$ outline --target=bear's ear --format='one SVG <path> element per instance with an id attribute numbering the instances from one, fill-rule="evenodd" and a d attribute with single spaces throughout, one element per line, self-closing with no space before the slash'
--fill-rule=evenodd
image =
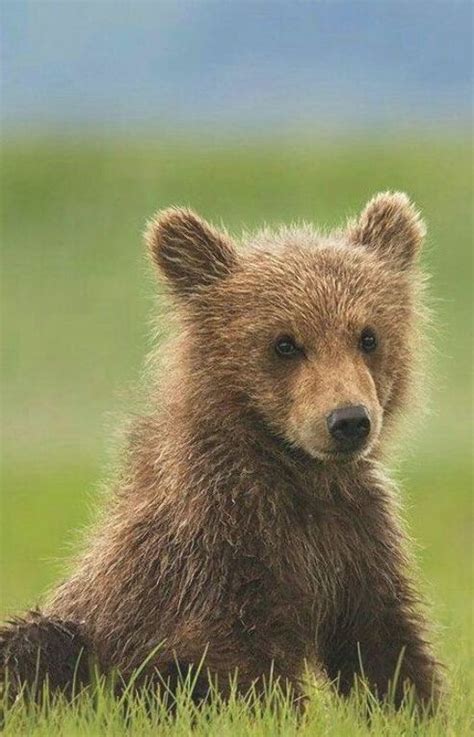
<path id="1" fill-rule="evenodd" d="M 377 195 L 369 201 L 358 220 L 350 222 L 348 226 L 349 236 L 352 242 L 362 245 L 377 252 L 381 257 L 395 267 L 403 270 L 409 268 L 416 259 L 426 233 L 426 227 L 419 213 L 406 194 L 399 192 L 385 192 Z"/>
<path id="2" fill-rule="evenodd" d="M 200 288 L 209 286 L 230 273 L 237 261 L 236 253 L 230 238 L 216 230 L 188 208 L 169 208 L 158 213 L 148 222 L 145 234 L 145 240 L 154 263 L 165 276 L 173 289 L 179 295 L 189 295 L 200 290 Z"/>

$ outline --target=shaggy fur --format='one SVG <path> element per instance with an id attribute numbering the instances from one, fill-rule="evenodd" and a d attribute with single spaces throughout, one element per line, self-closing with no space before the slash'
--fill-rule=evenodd
<path id="1" fill-rule="evenodd" d="M 392 690 L 397 705 L 410 686 L 423 706 L 437 699 L 440 688 L 439 669 L 426 638 L 425 624 L 397 511 L 397 493 L 380 466 L 381 444 L 393 419 L 407 403 L 418 346 L 420 276 L 417 259 L 425 227 L 405 195 L 384 193 L 371 200 L 358 220 L 326 236 L 307 226 L 260 232 L 237 250 L 227 234 L 216 231 L 188 209 L 168 209 L 150 222 L 145 236 L 153 262 L 170 287 L 179 320 L 179 336 L 164 348 L 169 363 L 149 401 L 149 413 L 132 427 L 123 472 L 103 516 L 69 579 L 54 592 L 42 615 L 36 614 L 2 631 L 4 657 L 16 681 L 32 682 L 37 671 L 30 647 L 40 648 L 41 665 L 57 688 L 69 688 L 70 660 L 84 639 L 104 670 L 115 668 L 126 678 L 152 653 L 143 676 L 159 680 L 176 671 L 176 662 L 187 668 L 202 662 L 225 696 L 236 670 L 240 692 L 257 687 L 271 674 L 297 699 L 305 662 L 325 672 L 343 695 L 362 676 L 381 700 Z M 325 420 L 334 408 L 363 404 L 370 418 L 371 430 L 364 446 L 351 454 L 337 450 Z M 367 327 L 376 332 L 379 344 L 372 353 L 362 353 L 359 335 Z M 278 356 L 274 341 L 288 335 L 298 348 L 292 357 Z M 398 665 L 398 682 L 391 686 Z"/>
<path id="2" fill-rule="evenodd" d="M 57 618 L 53 616 L 46 617 L 37 610 L 33 610 L 24 617 L 12 619 L 0 633 L 0 647 L 2 655 L 0 666 L 0 680 L 15 694 L 25 687 L 39 696 L 46 683 L 51 691 L 60 690 L 69 696 L 89 682 L 90 676 L 87 645 L 78 623 Z"/>

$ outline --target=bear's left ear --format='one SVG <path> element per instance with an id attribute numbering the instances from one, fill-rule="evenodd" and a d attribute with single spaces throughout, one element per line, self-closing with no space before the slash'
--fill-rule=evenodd
<path id="1" fill-rule="evenodd" d="M 415 260 L 419 252 L 426 233 L 426 227 L 419 213 L 406 194 L 399 192 L 385 192 L 377 195 L 369 201 L 358 220 L 350 222 L 348 226 L 348 231 L 351 241 L 364 246 L 375 251 L 385 260 L 395 267 L 403 270 L 409 268 Z"/>
<path id="2" fill-rule="evenodd" d="M 237 254 L 229 237 L 215 229 L 189 209 L 172 207 L 157 213 L 147 226 L 145 233 L 145 240 L 153 261 L 178 296 L 184 296 L 199 292 L 201 288 L 210 286 L 218 280 L 230 273 L 237 261 Z"/>

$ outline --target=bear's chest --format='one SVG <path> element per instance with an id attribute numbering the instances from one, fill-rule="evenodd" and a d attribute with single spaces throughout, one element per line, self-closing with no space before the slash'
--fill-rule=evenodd
<path id="1" fill-rule="evenodd" d="M 309 512 L 305 517 L 292 520 L 292 524 L 283 530 L 273 529 L 273 538 L 257 540 L 250 551 L 235 553 L 229 567 L 229 584 L 228 593 L 234 616 L 245 630 L 251 631 L 261 627 L 270 628 L 275 632 L 288 627 L 309 629 L 313 632 L 322 620 L 332 616 L 344 599 L 349 583 L 353 585 L 355 577 L 360 576 L 367 547 L 367 531 L 365 525 L 353 511 L 326 504 L 320 509 Z"/>

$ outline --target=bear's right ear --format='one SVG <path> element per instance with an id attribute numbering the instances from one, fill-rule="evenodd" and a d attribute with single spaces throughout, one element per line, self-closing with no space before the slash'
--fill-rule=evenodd
<path id="1" fill-rule="evenodd" d="M 237 256 L 230 238 L 216 230 L 189 209 L 172 207 L 157 213 L 148 223 L 145 233 L 145 240 L 154 263 L 165 276 L 176 294 L 185 296 L 198 292 L 203 287 L 208 287 L 231 272 L 237 261 Z"/>

